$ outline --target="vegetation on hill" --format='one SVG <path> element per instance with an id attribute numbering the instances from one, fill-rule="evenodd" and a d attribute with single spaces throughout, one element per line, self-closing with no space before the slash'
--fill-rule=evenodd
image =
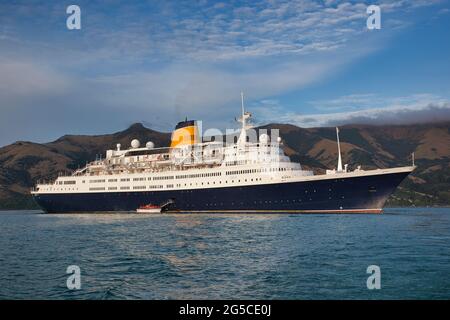
<path id="1" fill-rule="evenodd" d="M 417 125 L 387 126 L 350 125 L 340 128 L 341 147 L 344 163 L 348 163 L 351 169 L 359 165 L 364 169 L 411 165 L 411 152 L 414 152 L 417 168 L 400 186 L 388 201 L 387 206 L 450 206 L 450 122 L 443 122 Z M 39 180 L 52 180 L 62 172 L 69 172 L 104 154 L 106 149 L 114 149 L 119 142 L 125 149 L 135 137 L 143 142 L 152 141 L 158 146 L 168 146 L 171 134 L 159 132 L 146 128 L 141 124 L 135 124 L 126 130 L 112 134 L 93 136 L 67 135 L 49 143 L 41 144 L 22 141 L 0 148 L 0 209 L 26 209 L 37 208 L 29 193 L 31 187 Z M 271 124 L 260 128 L 279 128 L 286 154 L 294 161 L 298 161 L 306 168 L 312 169 L 318 173 L 323 173 L 326 168 L 336 167 L 337 151 L 334 128 L 300 128 L 292 125 L 280 124 Z"/>

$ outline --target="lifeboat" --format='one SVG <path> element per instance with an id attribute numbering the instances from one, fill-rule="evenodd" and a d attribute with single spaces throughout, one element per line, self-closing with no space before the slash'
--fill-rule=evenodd
<path id="1" fill-rule="evenodd" d="M 161 213 L 161 207 L 156 205 L 150 204 L 146 204 L 148 205 L 143 205 L 139 207 L 136 211 L 138 213 Z"/>

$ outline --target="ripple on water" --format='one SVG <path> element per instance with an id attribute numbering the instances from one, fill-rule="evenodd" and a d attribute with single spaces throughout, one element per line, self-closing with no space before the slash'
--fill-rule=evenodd
<path id="1" fill-rule="evenodd" d="M 29 212 L 0 213 L 2 229 L 0 236 L 0 298 L 89 299 L 278 299 L 384 299 L 421 298 L 450 299 L 450 283 L 448 276 L 450 269 L 450 209 L 403 209 L 387 209 L 383 215 L 181 215 L 82 214 L 72 215 L 46 215 Z M 366 289 L 366 268 L 372 264 L 380 265 L 382 273 L 382 290 L 376 291 Z M 66 287 L 66 267 L 73 264 L 80 266 L 82 274 L 82 290 L 69 291 Z"/>

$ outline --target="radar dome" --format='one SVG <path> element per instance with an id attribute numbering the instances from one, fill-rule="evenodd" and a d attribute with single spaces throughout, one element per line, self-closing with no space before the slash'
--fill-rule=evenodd
<path id="1" fill-rule="evenodd" d="M 139 140 L 135 139 L 134 138 L 131 142 L 131 147 L 135 149 L 138 148 L 139 148 L 140 144 Z"/>
<path id="2" fill-rule="evenodd" d="M 269 136 L 266 134 L 264 133 L 259 136 L 259 141 L 262 143 L 267 143 L 269 140 Z"/>
<path id="3" fill-rule="evenodd" d="M 281 143 L 282 139 L 281 137 L 277 137 L 277 142 L 280 143 Z"/>
<path id="4" fill-rule="evenodd" d="M 153 149 L 155 145 L 154 144 L 154 143 L 150 141 L 146 143 L 146 148 L 151 149 Z"/>

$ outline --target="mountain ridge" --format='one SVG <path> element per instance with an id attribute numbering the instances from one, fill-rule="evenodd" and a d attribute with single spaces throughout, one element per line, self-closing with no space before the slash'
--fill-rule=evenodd
<path id="1" fill-rule="evenodd" d="M 412 125 L 345 125 L 340 127 L 340 137 L 343 162 L 348 163 L 350 168 L 360 165 L 365 169 L 410 165 L 411 161 L 410 156 L 413 151 L 416 156 L 417 170 L 403 182 L 395 193 L 388 201 L 388 205 L 450 205 L 450 120 L 432 123 Z M 68 172 L 83 166 L 89 161 L 93 160 L 108 149 L 115 149 L 118 142 L 125 149 L 133 138 L 142 142 L 153 141 L 156 146 L 167 146 L 170 141 L 170 133 L 160 132 L 147 128 L 141 123 L 134 123 L 126 129 L 111 134 L 91 135 L 64 135 L 53 141 L 45 143 L 36 143 L 28 141 L 18 141 L 0 148 L 0 209 L 19 209 L 36 208 L 28 190 L 39 180 L 56 178 L 60 172 Z M 337 159 L 336 135 L 334 127 L 302 128 L 294 125 L 271 123 L 257 129 L 278 129 L 283 140 L 283 148 L 291 160 L 300 162 L 303 167 L 313 170 L 317 173 L 323 173 L 325 169 L 335 167 Z"/>

